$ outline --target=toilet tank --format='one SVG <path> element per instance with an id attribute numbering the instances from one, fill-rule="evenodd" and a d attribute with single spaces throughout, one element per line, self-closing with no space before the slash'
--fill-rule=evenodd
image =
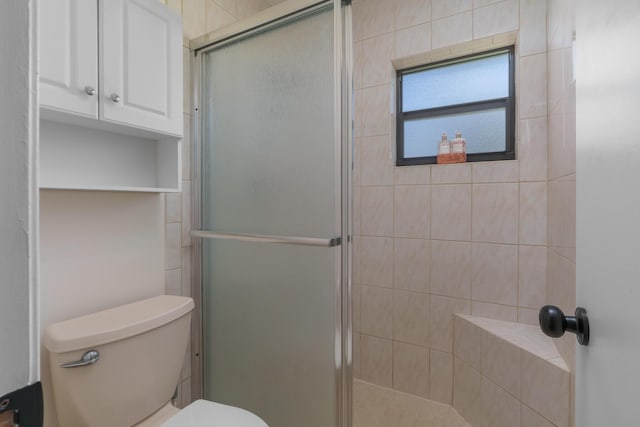
<path id="1" fill-rule="evenodd" d="M 131 426 L 146 418 L 170 401 L 179 382 L 181 369 L 190 337 L 190 320 L 194 304 L 192 298 L 163 295 L 50 325 L 46 328 L 43 342 L 49 353 L 54 399 L 60 425 L 67 427 Z M 64 368 L 60 365 L 79 360 L 89 350 L 97 350 L 100 360 L 87 366 Z"/>

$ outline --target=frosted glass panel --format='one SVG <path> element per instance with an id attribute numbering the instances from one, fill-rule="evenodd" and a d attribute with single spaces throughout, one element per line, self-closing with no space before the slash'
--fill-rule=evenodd
<path id="1" fill-rule="evenodd" d="M 335 425 L 334 308 L 334 256 L 336 249 L 261 244 L 215 240 L 207 240 L 205 253 L 210 261 L 205 270 L 204 300 L 207 304 L 204 310 L 205 338 L 205 392 L 208 399 L 245 408 L 259 415 L 271 427 L 329 427 Z"/>
<path id="2" fill-rule="evenodd" d="M 402 78 L 402 110 L 405 112 L 451 105 L 492 99 L 505 98 L 509 96 L 509 53 L 504 53 L 498 55 L 466 62 L 404 74 Z"/>
<path id="3" fill-rule="evenodd" d="M 467 154 L 498 152 L 505 150 L 506 127 L 506 112 L 504 108 L 488 110 L 413 120 L 404 122 L 404 158 L 435 156 L 437 155 L 439 141 L 443 132 L 447 134 L 450 139 L 454 138 L 456 131 L 461 131 L 467 142 Z"/>
<path id="4" fill-rule="evenodd" d="M 202 190 L 202 228 L 216 231 L 308 237 L 334 238 L 340 229 L 336 213 L 336 188 L 339 178 L 334 135 L 334 28 L 332 8 L 326 9 L 218 48 L 203 54 L 202 113 L 203 117 Z M 335 312 L 336 277 L 340 270 L 340 248 L 319 248 L 203 239 L 203 321 L 205 398 L 245 408 L 257 414 L 273 427 L 333 427 L 336 419 Z"/>
<path id="5" fill-rule="evenodd" d="M 289 25 L 226 46 L 206 54 L 203 105 L 206 116 L 203 132 L 205 147 L 203 162 L 204 179 L 207 183 L 202 195 L 206 213 L 203 217 L 205 228 L 235 232 L 266 234 L 300 235 L 310 237 L 328 237 L 334 230 L 334 217 L 329 214 L 334 208 L 335 148 L 334 143 L 333 17 L 331 11 L 298 20 Z"/>

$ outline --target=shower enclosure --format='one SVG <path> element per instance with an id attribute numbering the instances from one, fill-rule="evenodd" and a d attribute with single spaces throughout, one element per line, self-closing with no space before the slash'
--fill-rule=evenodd
<path id="1" fill-rule="evenodd" d="M 303 1 L 287 1 L 242 22 L 192 42 L 194 53 L 195 174 L 194 189 L 196 209 L 194 232 L 196 254 L 194 298 L 199 301 L 194 341 L 196 396 L 249 409 L 274 427 L 347 427 L 351 425 L 350 202 L 351 145 L 350 6 L 340 1 Z"/>

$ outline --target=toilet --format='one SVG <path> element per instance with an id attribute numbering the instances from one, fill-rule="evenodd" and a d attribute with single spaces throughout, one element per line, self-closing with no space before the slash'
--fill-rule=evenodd
<path id="1" fill-rule="evenodd" d="M 243 409 L 204 400 L 197 400 L 181 410 L 173 406 L 171 401 L 180 379 L 181 370 L 190 336 L 191 315 L 194 305 L 192 298 L 163 295 L 50 325 L 46 328 L 43 342 L 49 353 L 54 399 L 60 426 L 67 427 L 161 427 L 269 427 L 259 417 Z"/>

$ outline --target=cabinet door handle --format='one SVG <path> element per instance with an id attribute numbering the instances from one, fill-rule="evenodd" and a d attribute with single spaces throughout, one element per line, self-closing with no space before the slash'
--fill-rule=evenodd
<path id="1" fill-rule="evenodd" d="M 119 103 L 121 101 L 121 97 L 117 94 L 115 94 L 115 93 L 111 95 L 111 98 L 114 103 Z"/>
<path id="2" fill-rule="evenodd" d="M 84 91 L 87 95 L 92 96 L 94 96 L 96 93 L 96 89 L 90 86 L 85 86 Z"/>

